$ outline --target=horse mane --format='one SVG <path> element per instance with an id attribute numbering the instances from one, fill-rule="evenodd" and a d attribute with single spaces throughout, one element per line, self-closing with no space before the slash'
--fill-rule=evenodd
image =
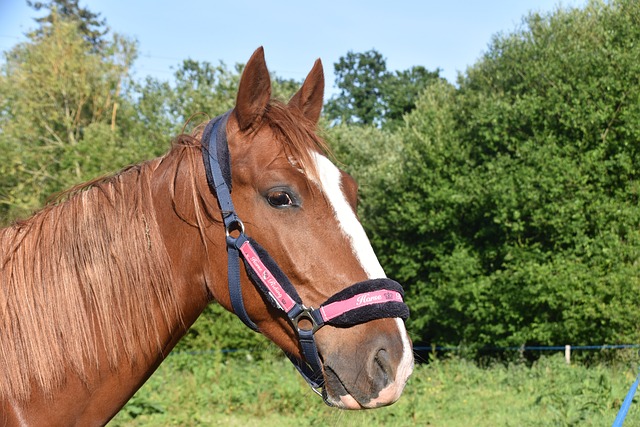
<path id="1" fill-rule="evenodd" d="M 49 395 L 65 381 L 67 366 L 84 381 L 86 368 L 99 366 L 101 351 L 112 369 L 125 360 L 135 365 L 140 350 L 147 357 L 162 351 L 159 329 L 183 320 L 172 291 L 171 261 L 161 238 L 151 195 L 151 175 L 161 162 L 173 160 L 176 175 L 179 163 L 188 159 L 192 176 L 195 162 L 200 162 L 202 126 L 198 126 L 192 134 L 178 136 L 168 154 L 161 158 L 127 168 L 113 176 L 94 180 L 69 189 L 58 202 L 47 206 L 29 218 L 0 231 L 0 366 L 4 368 L 0 389 L 0 398 L 27 399 L 34 386 Z M 316 133 L 316 126 L 297 111 L 278 101 L 270 101 L 259 127 L 269 126 L 293 165 L 312 176 L 317 176 L 312 158 L 314 152 L 330 154 L 329 146 Z M 216 217 L 193 184 L 197 219 L 190 223 L 203 231 L 207 222 Z M 175 189 L 170 186 L 172 199 Z"/>
<path id="2" fill-rule="evenodd" d="M 128 168 L 113 177 L 93 181 L 72 189 L 61 202 L 47 206 L 30 218 L 0 230 L 0 365 L 4 371 L 0 386 L 0 398 L 27 399 L 33 386 L 48 394 L 64 383 L 67 366 L 83 380 L 86 367 L 98 367 L 100 353 L 104 351 L 106 359 L 113 369 L 125 358 L 136 364 L 136 350 L 142 350 L 145 357 L 162 350 L 159 338 L 159 328 L 165 328 L 181 316 L 173 296 L 170 260 L 160 236 L 151 197 L 150 176 L 160 159 Z"/>

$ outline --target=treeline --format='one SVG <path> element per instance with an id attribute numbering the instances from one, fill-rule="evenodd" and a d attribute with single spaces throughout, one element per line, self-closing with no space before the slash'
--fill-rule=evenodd
<path id="1" fill-rule="evenodd" d="M 636 0 L 593 1 L 582 7 L 526 16 L 518 30 L 494 36 L 483 56 L 452 85 L 422 66 L 390 73 L 380 52 L 348 53 L 335 66 L 339 94 L 326 102 L 324 131 L 340 162 L 361 183 L 360 215 L 387 273 L 404 284 L 412 311 L 409 328 L 415 342 L 467 347 L 638 342 L 640 292 L 640 4 Z M 153 78 L 133 82 L 130 71 L 136 56 L 136 43 L 121 35 L 109 33 L 99 16 L 78 6 L 77 0 L 57 0 L 43 7 L 48 13 L 27 41 L 7 52 L 0 70 L 0 223 L 6 223 L 41 206 L 49 195 L 84 180 L 163 153 L 185 124 L 202 122 L 193 114 L 204 113 L 211 117 L 232 107 L 242 67 L 186 60 L 177 69 L 172 83 Z M 252 336 L 227 322 L 216 322 L 213 308 L 189 336 L 184 346 L 244 346 L 254 342 Z M 275 77 L 274 93 L 286 99 L 301 83 Z"/>

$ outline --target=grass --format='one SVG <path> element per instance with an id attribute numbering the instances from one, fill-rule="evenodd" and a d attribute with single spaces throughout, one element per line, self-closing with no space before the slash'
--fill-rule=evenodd
<path id="1" fill-rule="evenodd" d="M 457 358 L 438 360 L 417 366 L 400 400 L 390 407 L 366 411 L 342 411 L 327 407 L 306 385 L 289 362 L 278 357 L 268 356 L 257 362 L 248 357 L 228 357 L 224 359 L 218 354 L 177 354 L 170 357 L 112 421 L 109 426 L 267 426 L 281 427 L 309 425 L 363 427 L 386 426 L 602 426 L 611 424 L 637 372 L 626 363 L 598 364 L 589 367 L 579 364 L 567 365 L 561 355 L 543 357 L 531 366 L 522 363 L 496 364 L 483 369 L 472 362 Z M 625 425 L 640 425 L 640 403 L 634 401 Z"/>

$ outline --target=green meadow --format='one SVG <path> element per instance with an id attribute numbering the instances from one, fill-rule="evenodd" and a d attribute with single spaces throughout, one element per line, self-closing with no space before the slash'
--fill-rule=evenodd
<path id="1" fill-rule="evenodd" d="M 362 411 L 343 411 L 327 407 L 308 387 L 287 360 L 274 355 L 262 355 L 257 362 L 251 355 L 227 357 L 212 353 L 202 354 L 181 353 L 170 356 L 157 372 L 110 423 L 111 427 L 224 425 L 229 426 L 403 426 L 610 426 L 636 374 L 635 353 L 628 352 L 628 361 L 602 362 L 589 365 L 579 362 L 568 365 L 561 354 L 544 356 L 535 362 L 494 363 L 482 368 L 477 363 L 455 357 L 436 359 L 417 365 L 401 399 L 391 407 Z M 640 408 L 635 402 L 631 407 L 625 425 L 640 425 Z"/>

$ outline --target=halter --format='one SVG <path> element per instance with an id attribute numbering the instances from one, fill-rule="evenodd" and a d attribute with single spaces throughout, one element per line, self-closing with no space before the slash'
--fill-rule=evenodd
<path id="1" fill-rule="evenodd" d="M 258 327 L 249 317 L 244 306 L 240 282 L 240 268 L 239 259 L 242 258 L 249 277 L 265 299 L 287 316 L 298 338 L 303 359 L 286 354 L 314 391 L 327 402 L 326 393 L 322 392 L 324 384 L 321 361 L 314 338 L 314 333 L 326 324 L 338 327 L 347 327 L 381 318 L 409 318 L 409 309 L 403 301 L 404 292 L 400 284 L 387 278 L 373 279 L 357 283 L 333 295 L 317 309 L 306 307 L 288 278 L 264 248 L 244 233 L 244 226 L 234 208 L 231 197 L 231 179 L 230 160 L 225 126 L 233 109 L 211 120 L 203 132 L 203 158 L 209 187 L 218 200 L 225 229 L 228 258 L 228 284 L 231 303 L 234 313 L 251 329 L 258 331 Z"/>

